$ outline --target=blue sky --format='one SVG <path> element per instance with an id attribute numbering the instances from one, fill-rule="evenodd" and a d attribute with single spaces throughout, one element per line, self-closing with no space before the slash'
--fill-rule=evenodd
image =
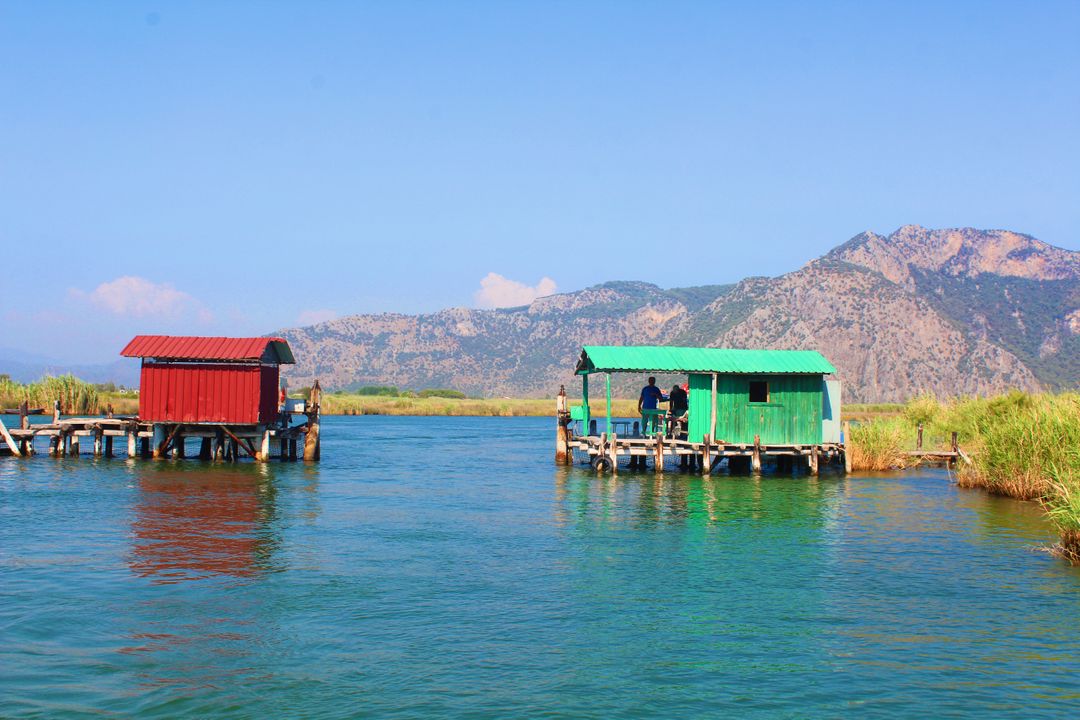
<path id="1" fill-rule="evenodd" d="M 1013 229 L 1074 250 L 1080 242 L 1080 3 L 484 2 L 109 3 L 0 2 L 0 238 L 5 266 L 0 345 L 82 362 L 110 359 L 134 332 L 257 334 L 315 319 L 359 312 L 415 312 L 528 298 L 530 288 L 572 290 L 612 279 L 648 280 L 666 287 L 731 282 L 753 274 L 781 275 L 865 229 L 886 233 L 903 224 Z M 712 263 L 697 261 L 701 247 L 714 249 Z"/>

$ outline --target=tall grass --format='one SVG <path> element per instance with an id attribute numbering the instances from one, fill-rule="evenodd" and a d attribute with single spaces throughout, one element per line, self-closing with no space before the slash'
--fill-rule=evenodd
<path id="1" fill-rule="evenodd" d="M 979 487 L 996 494 L 1041 502 L 1061 535 L 1060 554 L 1080 564 L 1080 393 L 1034 394 L 1013 392 L 992 398 L 965 398 L 943 401 L 927 396 L 916 398 L 908 403 L 900 417 L 885 417 L 861 423 L 851 429 L 850 450 L 854 467 L 861 469 L 902 466 L 905 451 L 914 447 L 917 425 L 924 425 L 924 449 L 945 449 L 950 445 L 952 432 L 957 431 L 960 446 L 970 456 L 971 462 L 959 465 L 957 483 L 966 487 Z"/>
<path id="2" fill-rule="evenodd" d="M 0 378 L 0 405 L 4 408 L 17 408 L 25 399 L 31 408 L 45 408 L 46 412 L 51 412 L 55 401 L 60 400 L 63 414 L 98 414 L 105 405 L 100 392 L 91 384 L 69 375 L 63 375 L 55 377 L 47 376 L 36 382 L 24 384 L 15 382 L 7 378 Z"/>

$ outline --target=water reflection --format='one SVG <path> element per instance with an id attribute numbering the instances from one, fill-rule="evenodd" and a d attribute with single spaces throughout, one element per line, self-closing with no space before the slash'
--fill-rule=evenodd
<path id="1" fill-rule="evenodd" d="M 281 542 L 275 529 L 277 490 L 266 465 L 216 466 L 212 468 L 160 463 L 146 466 L 138 478 L 139 497 L 135 507 L 133 526 L 133 547 L 129 565 L 135 573 L 162 585 L 213 576 L 231 576 L 244 579 L 275 568 L 275 553 Z"/>
<path id="2" fill-rule="evenodd" d="M 710 525 L 747 520 L 769 524 L 797 522 L 829 527 L 834 524 L 844 493 L 844 478 L 837 476 L 824 476 L 820 478 L 792 477 L 788 475 L 738 476 L 719 475 L 704 477 L 690 473 L 667 473 L 659 477 L 650 472 L 622 473 L 615 477 L 575 468 L 558 468 L 555 473 L 554 512 L 556 523 L 561 526 L 601 523 L 646 528 L 668 525 Z"/>

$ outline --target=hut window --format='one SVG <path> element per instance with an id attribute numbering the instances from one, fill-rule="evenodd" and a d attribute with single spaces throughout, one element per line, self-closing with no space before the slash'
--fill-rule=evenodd
<path id="1" fill-rule="evenodd" d="M 749 402 L 754 403 L 767 403 L 769 400 L 768 381 L 751 381 L 749 384 Z"/>

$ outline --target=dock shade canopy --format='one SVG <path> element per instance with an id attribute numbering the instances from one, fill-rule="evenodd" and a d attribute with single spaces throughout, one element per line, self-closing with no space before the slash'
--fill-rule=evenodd
<path id="1" fill-rule="evenodd" d="M 819 352 L 799 350 L 771 350 L 648 346 L 584 346 L 576 368 L 576 373 L 582 375 L 598 372 L 651 372 L 684 373 L 760 374 L 831 374 L 837 371 Z"/>
<path id="2" fill-rule="evenodd" d="M 295 359 L 287 342 L 284 338 L 271 337 L 243 338 L 140 335 L 130 341 L 120 354 L 125 357 L 151 358 L 158 361 L 221 362 L 243 362 L 275 364 L 295 364 Z"/>

